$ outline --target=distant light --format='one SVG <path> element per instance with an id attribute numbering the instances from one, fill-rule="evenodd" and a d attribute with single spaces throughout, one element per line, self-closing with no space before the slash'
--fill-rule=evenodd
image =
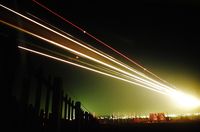
<path id="1" fill-rule="evenodd" d="M 178 117 L 180 115 L 174 114 L 169 114 L 165 117 Z"/>
<path id="2" fill-rule="evenodd" d="M 179 106 L 190 109 L 191 108 L 196 108 L 200 106 L 200 100 L 199 100 L 196 98 L 190 95 L 188 95 L 178 91 L 176 91 L 172 93 L 172 96 L 173 98 L 176 102 L 177 104 L 178 102 Z"/>

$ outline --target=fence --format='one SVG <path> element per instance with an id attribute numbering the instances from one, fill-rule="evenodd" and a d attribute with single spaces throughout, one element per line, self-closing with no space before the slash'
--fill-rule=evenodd
<path id="1" fill-rule="evenodd" d="M 34 94 L 34 103 L 30 104 L 27 100 L 31 93 L 30 87 L 31 85 L 31 74 L 26 74 L 29 75 L 25 77 L 23 83 L 24 84 L 20 95 L 20 100 L 18 101 L 13 97 L 11 105 L 12 110 L 11 111 L 12 118 L 8 125 L 17 130 L 34 131 L 48 132 L 50 131 L 54 132 L 71 131 L 78 131 L 78 132 L 82 131 L 91 130 L 97 123 L 95 117 L 93 117 L 91 113 L 83 110 L 81 106 L 81 102 L 73 100 L 72 98 L 63 91 L 61 78 L 57 77 L 53 77 L 49 76 L 45 78 L 43 72 L 42 68 L 39 68 L 37 73 L 34 77 L 37 83 Z M 41 105 L 42 100 L 44 103 L 42 109 Z M 41 96 L 45 95 L 45 99 Z"/>

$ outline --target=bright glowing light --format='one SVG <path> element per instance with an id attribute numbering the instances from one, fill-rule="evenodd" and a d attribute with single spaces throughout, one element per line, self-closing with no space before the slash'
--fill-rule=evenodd
<path id="1" fill-rule="evenodd" d="M 191 108 L 195 108 L 200 106 L 200 100 L 199 100 L 196 98 L 190 95 L 188 95 L 178 91 L 175 91 L 171 94 L 173 98 L 176 102 L 177 104 L 178 102 L 179 106 L 189 109 Z"/>
<path id="2" fill-rule="evenodd" d="M 95 57 L 90 54 L 82 52 L 82 51 L 63 44 L 66 42 L 57 42 L 57 40 L 52 39 L 47 36 L 42 35 L 37 33 L 38 32 L 32 32 L 22 27 L 19 27 L 15 25 L 5 22 L 1 19 L 0 22 L 8 25 L 35 37 L 47 42 L 50 44 L 57 46 L 76 55 L 75 59 L 79 59 L 79 57 L 87 59 L 97 63 L 101 65 L 98 70 L 82 65 L 68 61 L 65 60 L 57 57 L 48 55 L 41 52 L 32 50 L 21 46 L 17 46 L 21 49 L 28 51 L 54 59 L 60 61 L 79 67 L 95 72 L 101 74 L 133 84 L 143 87 L 147 89 L 167 95 L 173 97 L 173 98 L 180 106 L 184 106 L 186 108 L 192 108 L 199 107 L 200 105 L 200 100 L 197 99 L 191 96 L 185 94 L 176 90 L 171 87 L 166 85 L 151 78 L 147 76 L 141 72 L 131 68 L 118 60 L 117 59 L 95 49 L 87 46 L 82 43 L 59 32 L 29 18 L 0 4 L 0 6 L 10 11 L 15 14 L 20 16 L 25 19 L 37 25 L 42 29 L 46 30 L 50 33 L 56 34 L 57 35 L 71 42 L 75 45 L 78 45 L 84 49 L 85 49 L 91 53 L 95 53 Z M 143 68 L 144 71 L 147 71 L 147 69 Z M 105 69 L 109 69 L 106 72 L 105 71 L 104 73 Z M 112 64 L 114 63 L 115 65 Z"/>

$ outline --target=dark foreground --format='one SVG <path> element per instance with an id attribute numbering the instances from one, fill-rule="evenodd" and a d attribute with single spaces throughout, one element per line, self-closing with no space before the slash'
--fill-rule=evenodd
<path id="1" fill-rule="evenodd" d="M 200 122 L 198 121 L 199 122 L 176 123 L 152 123 L 154 124 L 149 123 L 143 124 L 138 123 L 140 124 L 118 125 L 102 125 L 99 130 L 99 132 L 132 132 L 139 132 L 143 131 L 150 132 L 196 132 L 200 131 Z"/>

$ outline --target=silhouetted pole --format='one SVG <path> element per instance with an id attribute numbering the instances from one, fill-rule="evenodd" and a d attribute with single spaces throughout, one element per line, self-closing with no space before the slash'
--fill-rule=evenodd
<path id="1" fill-rule="evenodd" d="M 60 126 L 61 112 L 61 108 L 62 92 L 61 93 L 62 82 L 60 78 L 54 78 L 53 90 L 52 103 L 52 112 L 53 120 L 55 123 L 54 129 L 53 131 L 59 132 L 60 130 Z"/>
<path id="2" fill-rule="evenodd" d="M 26 76 L 23 81 L 23 84 L 21 93 L 20 97 L 20 101 L 23 105 L 27 105 L 28 103 L 29 98 L 30 86 L 30 77 Z"/>
<path id="3" fill-rule="evenodd" d="M 72 99 L 71 104 L 71 120 L 74 120 L 74 101 Z"/>
<path id="4" fill-rule="evenodd" d="M 28 105 L 29 97 L 30 88 L 31 76 L 31 70 L 30 70 L 32 66 L 31 66 L 29 58 L 29 55 L 27 55 L 25 59 L 26 61 L 26 66 L 27 66 L 25 70 L 25 76 L 23 82 L 23 84 L 20 97 L 20 101 L 24 106 L 27 105 Z"/>
<path id="5" fill-rule="evenodd" d="M 75 119 L 78 131 L 79 132 L 81 128 L 81 122 L 82 116 L 81 103 L 80 102 L 76 102 L 75 105 Z"/>
<path id="6" fill-rule="evenodd" d="M 71 99 L 70 97 L 67 103 L 68 105 L 68 120 L 70 120 L 71 114 Z"/>
<path id="7" fill-rule="evenodd" d="M 81 112 L 81 103 L 79 101 L 75 103 L 75 120 L 79 120 L 81 117 L 80 118 Z"/>
<path id="8" fill-rule="evenodd" d="M 38 85 L 36 89 L 35 102 L 35 106 L 36 114 L 39 115 L 40 109 L 41 95 L 42 85 L 43 81 L 42 83 L 43 78 L 42 77 L 43 73 L 43 69 L 40 67 L 38 72 L 36 76 L 37 76 Z"/>
<path id="9" fill-rule="evenodd" d="M 64 98 L 64 118 L 66 121 L 67 117 L 67 107 L 68 99 L 68 95 L 66 94 Z"/>
<path id="10" fill-rule="evenodd" d="M 63 99 L 64 95 L 64 91 L 62 89 L 61 91 L 61 99 L 60 102 L 61 102 L 60 106 L 61 104 L 60 109 L 60 121 L 62 119 L 63 107 L 63 101 L 64 103 Z"/>
<path id="11" fill-rule="evenodd" d="M 47 82 L 47 87 L 46 88 L 47 90 L 45 104 L 45 119 L 48 119 L 49 108 L 50 96 L 51 86 L 52 88 L 51 83 L 51 76 L 49 76 Z"/>
<path id="12" fill-rule="evenodd" d="M 84 113 L 84 118 L 87 123 L 89 120 L 89 113 L 87 112 Z"/>

